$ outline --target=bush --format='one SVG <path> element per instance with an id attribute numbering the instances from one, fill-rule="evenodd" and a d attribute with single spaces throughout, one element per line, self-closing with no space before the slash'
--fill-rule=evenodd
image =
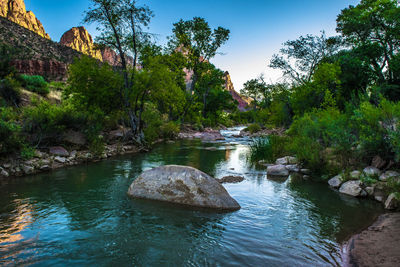
<path id="1" fill-rule="evenodd" d="M 3 98 L 7 105 L 12 106 L 18 107 L 21 101 L 21 97 L 20 88 L 19 90 L 20 85 L 12 76 L 8 76 L 1 80 L 0 81 L 0 97 Z"/>
<path id="2" fill-rule="evenodd" d="M 255 123 L 253 124 L 252 124 L 245 129 L 245 131 L 247 131 L 251 133 L 252 134 L 259 132 L 261 129 L 260 125 Z"/>
<path id="3" fill-rule="evenodd" d="M 175 122 L 169 121 L 171 122 L 164 123 L 160 128 L 160 133 L 163 138 L 168 139 L 175 139 L 178 135 L 180 131 L 180 125 Z"/>
<path id="4" fill-rule="evenodd" d="M 288 140 L 287 137 L 283 137 L 275 135 L 273 135 L 263 138 L 258 138 L 254 140 L 250 145 L 250 152 L 248 157 L 248 161 L 255 163 L 262 160 L 269 162 L 275 162 L 276 159 L 285 155 L 287 151 Z"/>
<path id="5" fill-rule="evenodd" d="M 9 108 L 0 108 L 0 155 L 6 155 L 13 152 L 19 151 L 23 145 L 23 140 L 21 136 L 20 137 L 21 128 L 14 120 L 15 116 L 14 112 Z"/>
<path id="6" fill-rule="evenodd" d="M 29 90 L 29 91 L 37 93 L 41 95 L 47 95 L 49 92 L 48 84 L 42 76 L 36 75 L 32 76 L 26 75 L 21 75 L 22 86 Z"/>

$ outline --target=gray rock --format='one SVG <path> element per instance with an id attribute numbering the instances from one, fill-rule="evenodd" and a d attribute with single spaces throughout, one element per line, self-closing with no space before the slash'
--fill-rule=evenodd
<path id="1" fill-rule="evenodd" d="M 26 165 L 22 165 L 21 167 L 23 172 L 26 174 L 32 174 L 34 171 L 34 167 L 32 166 Z"/>
<path id="2" fill-rule="evenodd" d="M 64 141 L 73 145 L 84 146 L 87 142 L 86 136 L 80 132 L 70 130 L 66 132 L 63 137 L 63 141 Z"/>
<path id="3" fill-rule="evenodd" d="M 370 167 L 366 167 L 363 171 L 366 175 L 371 176 L 379 176 L 381 173 L 381 171 L 375 167 L 369 166 Z"/>
<path id="4" fill-rule="evenodd" d="M 307 169 L 301 169 L 300 171 L 302 174 L 309 175 L 311 174 L 311 170 Z"/>
<path id="5" fill-rule="evenodd" d="M 59 146 L 57 147 L 50 147 L 49 152 L 51 154 L 57 156 L 67 157 L 69 156 L 69 152 L 64 148 Z"/>
<path id="6" fill-rule="evenodd" d="M 272 165 L 274 166 L 269 166 L 267 169 L 267 175 L 270 176 L 288 177 L 289 176 L 289 172 L 286 168 L 285 165 Z"/>
<path id="7" fill-rule="evenodd" d="M 295 165 L 287 165 L 285 166 L 288 171 L 291 172 L 300 172 L 300 169 L 298 165 L 294 164 Z"/>
<path id="8" fill-rule="evenodd" d="M 47 171 L 51 169 L 52 168 L 48 165 L 42 165 L 40 168 L 40 170 L 45 171 Z"/>
<path id="9" fill-rule="evenodd" d="M 363 194 L 363 190 L 361 187 L 361 182 L 358 180 L 351 180 L 353 181 L 348 181 L 342 184 L 339 190 L 339 192 L 344 194 L 356 197 L 364 195 Z"/>
<path id="10" fill-rule="evenodd" d="M 379 169 L 384 167 L 386 164 L 386 162 L 379 156 L 375 156 L 372 161 L 371 164 L 371 166 Z"/>
<path id="11" fill-rule="evenodd" d="M 57 156 L 53 159 L 57 162 L 60 163 L 66 163 L 67 159 L 63 157 Z"/>
<path id="12" fill-rule="evenodd" d="M 393 193 L 391 194 L 390 194 L 385 202 L 385 209 L 390 210 L 394 210 L 398 208 L 399 208 L 399 204 L 400 204 L 399 200 L 396 199 L 396 195 Z"/>
<path id="13" fill-rule="evenodd" d="M 4 165 L 3 163 L 3 167 L 6 169 L 12 168 L 10 167 L 13 166 L 9 163 L 5 163 Z"/>
<path id="14" fill-rule="evenodd" d="M 128 195 L 134 198 L 149 199 L 174 203 L 197 207 L 225 210 L 236 210 L 240 209 L 240 205 L 234 200 L 220 183 L 212 177 L 194 168 L 184 166 L 170 165 L 156 168 L 143 172 L 131 185 L 128 191 Z"/>
<path id="15" fill-rule="evenodd" d="M 278 160 L 276 160 L 276 165 L 281 165 L 296 164 L 298 163 L 297 158 L 288 156 L 285 157 L 276 159 Z"/>
<path id="16" fill-rule="evenodd" d="M 379 178 L 380 181 L 386 181 L 391 178 L 400 177 L 400 173 L 399 173 L 395 171 L 386 171 L 386 172 L 382 174 Z"/>
<path id="17" fill-rule="evenodd" d="M 340 175 L 338 175 L 332 178 L 328 181 L 329 186 L 336 189 L 340 187 L 341 186 L 343 182 L 342 181 L 342 175 L 338 174 Z"/>
<path id="18" fill-rule="evenodd" d="M 374 194 L 374 187 L 370 186 L 372 187 L 366 187 L 365 190 L 369 196 L 373 196 Z"/>
<path id="19" fill-rule="evenodd" d="M 356 180 L 358 180 L 360 178 L 361 174 L 361 172 L 357 170 L 355 170 L 350 173 L 350 178 Z"/>
<path id="20" fill-rule="evenodd" d="M 223 184 L 226 183 L 239 183 L 243 181 L 244 181 L 244 177 L 238 176 L 227 176 L 220 179 L 217 179 L 219 183 Z"/>
<path id="21" fill-rule="evenodd" d="M 4 177 L 9 177 L 9 173 L 5 170 L 4 169 L 0 169 L 0 175 Z"/>

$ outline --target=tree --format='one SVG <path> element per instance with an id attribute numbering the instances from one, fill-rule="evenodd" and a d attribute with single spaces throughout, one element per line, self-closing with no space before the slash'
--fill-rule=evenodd
<path id="1" fill-rule="evenodd" d="M 290 81 L 297 85 L 304 84 L 311 81 L 313 75 L 320 61 L 326 57 L 333 55 L 341 46 L 341 42 L 339 37 L 333 37 L 327 38 L 323 31 L 320 36 L 315 36 L 311 35 L 301 36 L 297 40 L 284 42 L 284 46 L 280 51 L 281 55 L 274 54 L 269 66 L 274 69 L 280 69 L 285 77 L 289 78 Z"/>
<path id="2" fill-rule="evenodd" d="M 229 38 L 230 30 L 220 27 L 212 30 L 207 22 L 202 18 L 196 17 L 191 20 L 186 21 L 182 20 L 174 24 L 173 35 L 170 37 L 169 46 L 172 51 L 179 51 L 183 53 L 187 60 L 186 68 L 188 72 L 193 74 L 191 78 L 190 91 L 188 95 L 188 101 L 181 118 L 184 118 L 188 110 L 195 99 L 195 91 L 199 80 L 204 72 L 207 71 L 207 62 L 216 55 L 218 50 Z"/>
<path id="3" fill-rule="evenodd" d="M 347 39 L 345 40 L 357 47 L 362 47 L 370 56 L 371 63 L 380 82 L 391 81 L 395 78 L 392 67 L 390 63 L 394 58 L 400 49 L 400 9 L 398 0 L 362 0 L 357 6 L 350 6 L 342 11 L 337 20 L 337 31 L 341 33 Z"/>
<path id="4" fill-rule="evenodd" d="M 268 87 L 264 80 L 262 74 L 259 78 L 250 80 L 245 83 L 243 89 L 241 89 L 240 93 L 245 96 L 253 99 L 254 110 L 255 109 L 256 110 L 259 103 L 265 99 L 267 102 L 266 98 L 269 98 L 268 93 Z"/>
<path id="5" fill-rule="evenodd" d="M 101 30 L 101 35 L 96 39 L 98 43 L 110 47 L 118 52 L 121 60 L 119 68 L 124 81 L 124 86 L 121 87 L 120 94 L 121 101 L 128 116 L 133 133 L 137 142 L 141 144 L 144 139 L 143 132 L 140 126 L 142 125 L 138 114 L 142 112 L 143 106 L 138 103 L 139 99 L 132 100 L 130 97 L 133 84 L 139 49 L 139 43 L 148 36 L 143 31 L 142 27 L 146 27 L 150 21 L 152 14 L 148 7 L 138 7 L 135 0 L 91 0 L 92 6 L 86 11 L 84 21 L 86 23 L 97 23 L 99 32 Z M 133 66 L 129 66 L 127 62 L 127 57 L 131 54 L 134 58 Z"/>

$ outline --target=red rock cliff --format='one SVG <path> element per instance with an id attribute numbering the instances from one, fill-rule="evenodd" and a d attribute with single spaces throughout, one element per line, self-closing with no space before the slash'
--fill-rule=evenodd
<path id="1" fill-rule="evenodd" d="M 92 37 L 84 27 L 75 27 L 64 33 L 60 40 L 60 44 L 70 47 L 82 53 L 90 56 L 99 60 L 103 61 L 103 59 L 101 51 L 95 47 Z"/>
<path id="2" fill-rule="evenodd" d="M 238 102 L 238 106 L 239 110 L 244 111 L 248 107 L 251 102 L 251 100 L 239 94 L 234 88 L 234 86 L 231 80 L 231 78 L 229 72 L 225 72 L 224 78 L 225 80 L 225 89 L 230 92 L 233 98 L 234 99 Z"/>
<path id="3" fill-rule="evenodd" d="M 36 17 L 32 11 L 26 11 L 25 4 L 23 0 L 0 0 L 0 16 L 4 17 L 15 23 L 16 23 L 30 30 L 47 39 L 50 39 L 50 36 L 46 33 L 42 24 Z"/>

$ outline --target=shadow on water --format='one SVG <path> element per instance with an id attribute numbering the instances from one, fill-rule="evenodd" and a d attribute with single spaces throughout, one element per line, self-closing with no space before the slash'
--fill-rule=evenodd
<path id="1" fill-rule="evenodd" d="M 112 264 L 142 266 L 204 266 L 249 265 L 253 266 L 340 265 L 339 242 L 344 238 L 369 222 L 381 211 L 376 203 L 354 199 L 345 199 L 322 184 L 291 184 L 266 180 L 265 170 L 248 166 L 245 159 L 248 148 L 245 144 L 219 143 L 211 144 L 198 141 L 182 141 L 172 144 L 160 144 L 150 153 L 117 157 L 107 161 L 69 168 L 21 179 L 11 179 L 0 182 L 0 265 L 108 265 Z M 218 178 L 228 175 L 243 175 L 246 180 L 239 184 L 226 184 L 226 188 L 242 207 L 239 211 L 231 213 L 217 213 L 190 209 L 165 203 L 130 199 L 127 195 L 128 186 L 142 171 L 165 164 L 175 164 L 192 166 Z"/>

